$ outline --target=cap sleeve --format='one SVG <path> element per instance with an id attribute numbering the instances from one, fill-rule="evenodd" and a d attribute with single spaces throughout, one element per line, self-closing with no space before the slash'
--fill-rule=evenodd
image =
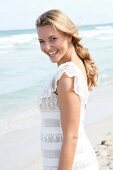
<path id="1" fill-rule="evenodd" d="M 59 79 L 60 79 L 64 72 L 68 77 L 74 77 L 74 90 L 77 95 L 79 95 L 80 99 L 81 99 L 81 103 L 85 105 L 87 103 L 88 95 L 88 89 L 85 78 L 81 70 L 72 62 L 67 62 L 62 64 L 58 67 L 58 68 L 57 72 L 55 76 L 55 82 L 54 91 L 56 91 L 57 87 L 57 83 Z"/>

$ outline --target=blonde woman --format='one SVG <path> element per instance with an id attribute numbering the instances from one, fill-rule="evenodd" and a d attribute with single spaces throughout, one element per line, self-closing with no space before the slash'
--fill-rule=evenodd
<path id="1" fill-rule="evenodd" d="M 87 103 L 89 94 L 89 90 L 92 90 L 95 85 L 97 78 L 97 68 L 87 49 L 80 43 L 81 39 L 78 33 L 78 30 L 74 23 L 62 12 L 56 9 L 54 9 L 46 12 L 39 16 L 36 22 L 38 37 L 41 49 L 48 57 L 52 63 L 56 63 L 58 67 L 56 73 L 48 84 L 43 91 L 40 100 L 40 109 L 42 118 L 41 125 L 41 141 L 43 164 L 43 170 L 99 170 L 98 166 L 96 156 L 94 151 L 86 135 L 84 128 L 84 123 L 85 110 Z"/>

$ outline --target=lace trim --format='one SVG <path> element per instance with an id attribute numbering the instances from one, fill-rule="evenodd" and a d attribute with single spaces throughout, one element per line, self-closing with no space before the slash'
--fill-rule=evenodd
<path id="1" fill-rule="evenodd" d="M 47 127 L 60 127 L 60 120 L 58 119 L 43 119 L 42 124 L 42 126 Z"/>
<path id="2" fill-rule="evenodd" d="M 42 152 L 42 156 L 45 158 L 56 159 L 54 158 L 59 158 L 60 156 L 60 151 L 58 150 L 43 150 Z"/>
<path id="3" fill-rule="evenodd" d="M 75 77 L 75 75 L 78 80 L 79 71 L 78 73 L 78 70 L 75 69 L 75 67 L 73 67 L 72 63 L 67 62 L 62 64 L 58 67 L 58 71 L 56 75 L 56 76 L 55 80 L 56 78 L 55 85 L 54 89 L 55 88 L 54 90 L 56 91 L 57 87 L 57 82 L 61 77 L 63 74 L 63 73 L 67 73 L 65 74 L 69 77 Z M 77 87 L 78 90 L 76 90 L 77 94 L 79 94 L 79 90 Z M 76 85 L 78 83 L 77 81 Z"/>
<path id="4" fill-rule="evenodd" d="M 54 134 L 50 133 L 51 134 L 43 134 L 45 133 L 42 134 L 41 132 L 40 137 L 41 141 L 47 143 L 48 142 L 52 142 L 50 143 L 55 142 L 63 142 L 63 134 L 62 133 L 58 134 Z M 83 138 L 87 136 L 82 132 L 81 131 L 78 135 L 78 140 L 83 140 L 80 138 Z M 79 150 L 81 152 L 83 152 L 83 149 L 82 151 L 80 147 Z M 85 145 L 84 151 L 85 149 L 86 148 L 87 148 Z"/>
<path id="5" fill-rule="evenodd" d="M 63 142 L 63 135 L 61 134 L 47 134 L 46 136 L 42 134 L 41 135 L 41 141 L 43 142 L 47 142 L 45 143 L 50 142 L 52 143 L 57 142 Z"/>
<path id="6" fill-rule="evenodd" d="M 40 104 L 40 110 L 43 112 L 54 112 L 52 111 L 57 112 L 59 112 L 59 107 L 58 103 L 57 96 L 54 92 L 52 95 L 51 93 L 51 96 L 47 98 L 42 98 Z"/>
<path id="7" fill-rule="evenodd" d="M 99 168 L 96 162 L 92 161 L 88 162 L 90 161 L 79 161 L 81 162 L 74 163 L 74 165 L 72 169 L 73 170 L 82 170 L 83 169 L 84 170 L 86 168 L 93 168 L 95 170 L 99 170 Z M 57 170 L 58 166 L 47 166 L 42 169 L 46 170 Z"/>
<path id="8" fill-rule="evenodd" d="M 44 158 L 52 158 L 50 159 L 55 158 L 59 158 L 60 154 L 60 149 L 58 150 L 59 149 L 55 150 L 48 150 L 44 149 L 46 150 L 42 150 L 42 154 Z M 85 145 L 78 147 L 75 153 L 75 154 L 79 155 L 80 154 L 88 153 L 87 152 L 89 149 L 88 144 L 87 146 Z M 62 136 L 60 134 L 58 137 L 58 141 L 55 141 L 56 139 L 55 140 L 53 139 L 54 142 L 59 142 L 59 138 L 61 140 L 63 140 Z M 80 161 L 77 165 L 77 163 L 75 164 L 78 168 L 80 166 L 79 163 L 80 165 Z M 50 140 L 49 142 L 51 142 Z"/>
<path id="9" fill-rule="evenodd" d="M 58 71 L 55 78 L 55 82 L 54 91 L 56 91 L 57 87 L 57 82 L 61 77 L 64 74 L 62 73 L 67 73 L 65 74 L 69 77 L 77 77 L 74 80 L 74 89 L 75 93 L 79 95 L 81 99 L 81 102 L 84 106 L 87 102 L 88 98 L 88 89 L 85 78 L 81 70 L 72 62 L 68 62 L 61 64 L 58 69 Z"/>

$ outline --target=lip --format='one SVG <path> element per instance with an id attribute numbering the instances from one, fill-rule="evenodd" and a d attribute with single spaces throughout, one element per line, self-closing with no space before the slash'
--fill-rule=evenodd
<path id="1" fill-rule="evenodd" d="M 48 54 L 50 57 L 54 57 L 58 52 L 58 50 L 57 50 L 53 52 L 49 52 Z"/>

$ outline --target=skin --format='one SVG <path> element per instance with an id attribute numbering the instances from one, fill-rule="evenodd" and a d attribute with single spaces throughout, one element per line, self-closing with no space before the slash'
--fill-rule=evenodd
<path id="1" fill-rule="evenodd" d="M 76 77 L 72 77 L 72 78 L 69 77 L 64 73 L 58 82 L 57 90 L 59 106 L 60 111 L 61 123 L 63 134 L 63 140 L 59 161 L 58 170 L 72 170 L 72 167 L 74 158 L 76 151 L 77 141 L 78 137 L 78 133 L 80 117 L 80 100 L 79 96 L 75 93 L 73 89 L 74 87 L 74 79 L 76 79 Z M 38 36 L 40 44 L 41 49 L 44 53 L 48 55 L 49 59 L 54 63 L 57 63 L 58 66 L 63 63 L 70 61 L 72 61 L 80 68 L 86 78 L 86 73 L 83 62 L 80 59 L 77 55 L 73 46 L 71 42 L 71 37 L 67 36 L 61 32 L 56 30 L 52 27 L 49 25 L 45 25 L 47 26 L 40 26 L 38 29 Z M 59 51 L 54 55 L 49 55 L 49 53 L 52 53 L 56 51 Z"/>

